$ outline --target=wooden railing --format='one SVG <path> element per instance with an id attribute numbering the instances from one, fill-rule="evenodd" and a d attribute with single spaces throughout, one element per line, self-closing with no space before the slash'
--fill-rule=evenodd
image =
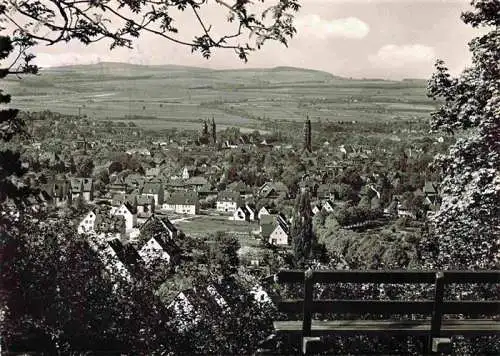
<path id="1" fill-rule="evenodd" d="M 276 275 L 278 283 L 303 283 L 304 297 L 300 299 L 283 300 L 278 305 L 278 310 L 287 313 L 304 315 L 301 320 L 274 321 L 275 334 L 297 334 L 302 340 L 302 354 L 309 354 L 316 349 L 324 347 L 322 336 L 331 335 L 383 335 L 394 336 L 398 335 L 427 337 L 426 353 L 447 352 L 451 349 L 450 336 L 457 335 L 471 336 L 500 335 L 500 301 L 467 301 L 445 300 L 444 295 L 445 286 L 449 284 L 500 284 L 500 271 L 490 271 L 471 272 L 463 271 L 310 271 L 295 271 L 289 270 L 280 272 Z M 325 284 L 345 283 L 434 284 L 433 300 L 351 300 L 333 299 L 323 300 L 313 299 L 313 288 L 316 283 Z M 343 314 L 341 313 L 380 315 L 415 314 L 428 316 L 421 320 L 337 320 L 313 320 L 313 313 L 326 314 Z M 442 318 L 448 314 L 460 314 L 466 317 L 479 316 L 481 319 L 456 319 Z"/>

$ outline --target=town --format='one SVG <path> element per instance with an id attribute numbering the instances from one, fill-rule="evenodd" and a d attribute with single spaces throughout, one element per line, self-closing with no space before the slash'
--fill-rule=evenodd
<path id="1" fill-rule="evenodd" d="M 147 273 L 161 266 L 170 272 L 157 281 L 158 288 L 168 283 L 170 290 L 164 302 L 173 309 L 180 298 L 186 303 L 199 305 L 199 298 L 224 299 L 216 294 L 197 294 L 183 281 L 178 285 L 169 283 L 186 268 L 191 268 L 196 251 L 186 248 L 190 239 L 210 245 L 221 234 L 234 238 L 237 243 L 238 268 L 245 277 L 245 284 L 259 301 L 273 302 L 261 281 L 289 264 L 294 255 L 292 229 L 296 200 L 304 191 L 308 194 L 316 241 L 316 263 L 336 267 L 340 260 L 347 266 L 358 266 L 361 259 L 389 267 L 407 266 L 416 253 L 406 241 L 418 240 L 427 227 L 426 220 L 439 209 L 438 174 L 428 167 L 431 157 L 445 147 L 442 137 L 419 139 L 417 124 L 411 131 L 401 122 L 399 132 L 386 125 L 383 140 L 393 136 L 393 144 L 381 148 L 377 139 L 366 139 L 367 143 L 350 145 L 346 138 L 335 141 L 333 130 L 353 130 L 351 140 L 356 141 L 355 131 L 365 124 L 341 123 L 312 124 L 308 118 L 295 129 L 302 132 L 298 141 L 280 133 L 261 134 L 257 129 L 247 135 L 235 128 L 217 130 L 215 118 L 202 120 L 199 131 L 178 132 L 177 137 L 150 132 L 118 122 L 104 122 L 46 112 L 24 114 L 37 141 L 21 142 L 25 166 L 32 172 L 25 177 L 39 183 L 39 194 L 30 206 L 35 210 L 42 205 L 58 220 L 63 213 L 70 217 L 78 234 L 85 237 L 101 255 L 109 273 L 131 281 L 137 277 L 137 270 Z M 120 142 L 104 138 L 108 133 L 101 127 L 109 127 L 110 134 L 121 136 Z M 358 246 L 363 239 L 367 246 Z M 420 135 L 426 132 L 423 124 Z"/>
<path id="2" fill-rule="evenodd" d="M 471 0 L 468 7 L 458 1 L 325 1 L 321 0 L 219 1 L 92 0 L 88 1 L 20 0 L 0 2 L 0 349 L 0 355 L 325 355 L 379 354 L 390 355 L 498 355 L 500 231 L 500 93 L 498 0 Z"/>

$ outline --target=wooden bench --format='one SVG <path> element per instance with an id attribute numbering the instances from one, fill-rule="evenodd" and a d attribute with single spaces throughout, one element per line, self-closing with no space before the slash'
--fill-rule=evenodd
<path id="1" fill-rule="evenodd" d="M 322 336 L 331 335 L 410 336 L 426 337 L 428 341 L 425 353 L 441 352 L 448 353 L 451 348 L 450 336 L 455 335 L 473 336 L 500 335 L 500 320 L 488 319 L 442 319 L 445 314 L 461 314 L 467 316 L 500 316 L 500 301 L 460 301 L 444 300 L 444 288 L 446 284 L 500 283 L 500 271 L 484 271 L 477 272 L 455 271 L 438 272 L 434 271 L 280 271 L 276 277 L 278 283 L 303 283 L 304 291 L 304 299 L 284 300 L 278 303 L 278 310 L 286 313 L 303 314 L 303 320 L 274 321 L 275 334 L 295 334 L 301 337 L 303 354 L 309 354 L 322 345 Z M 315 284 L 351 283 L 434 284 L 434 296 L 432 300 L 415 300 L 411 301 L 393 300 L 321 300 L 313 299 L 313 289 Z M 339 313 L 388 315 L 405 314 L 417 314 L 427 316 L 422 320 L 313 320 L 313 313 Z"/>

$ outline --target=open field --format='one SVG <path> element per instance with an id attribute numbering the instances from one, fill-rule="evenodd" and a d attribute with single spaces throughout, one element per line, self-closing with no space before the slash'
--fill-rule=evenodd
<path id="1" fill-rule="evenodd" d="M 148 117 L 134 120 L 140 127 L 156 129 L 174 127 L 193 129 L 198 128 L 200 120 L 214 116 L 220 128 L 230 125 L 245 128 L 258 128 L 260 118 L 295 120 L 302 121 L 308 114 L 312 120 L 337 120 L 380 121 L 421 118 L 427 119 L 430 111 L 434 110 L 435 104 L 426 97 L 426 82 L 422 80 L 388 81 L 380 80 L 354 80 L 337 77 L 325 72 L 304 69 L 281 67 L 270 69 L 221 70 L 174 66 L 144 66 L 114 63 L 100 63 L 100 64 L 43 69 L 40 76 L 25 77 L 21 79 L 9 78 L 4 81 L 5 90 L 12 95 L 12 105 L 21 109 L 33 111 L 48 110 L 71 114 L 85 114 L 91 117 L 117 120 L 126 115 Z"/>
<path id="2" fill-rule="evenodd" d="M 243 246 L 259 246 L 259 241 L 250 236 L 251 232 L 259 229 L 259 225 L 256 223 L 237 221 L 230 221 L 228 216 L 220 216 L 198 215 L 197 216 L 189 217 L 188 219 L 175 222 L 176 226 L 189 236 L 198 237 L 206 237 L 218 231 L 222 231 L 239 238 L 240 242 Z"/>

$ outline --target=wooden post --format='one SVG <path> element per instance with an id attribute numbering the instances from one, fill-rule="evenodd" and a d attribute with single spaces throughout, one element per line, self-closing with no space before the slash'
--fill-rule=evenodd
<path id="1" fill-rule="evenodd" d="M 303 336 L 306 337 L 311 336 L 312 309 L 313 299 L 313 270 L 307 270 L 304 274 L 304 293 L 303 316 Z"/>
<path id="2" fill-rule="evenodd" d="M 441 325 L 442 319 L 442 315 L 444 292 L 444 272 L 437 272 L 436 275 L 434 303 L 432 315 L 431 326 L 431 334 L 428 341 L 428 352 L 437 352 L 432 349 L 436 349 L 436 347 L 432 347 L 436 344 L 432 341 L 436 338 L 439 338 L 440 334 Z"/>
<path id="3" fill-rule="evenodd" d="M 307 351 L 304 342 L 307 338 L 311 337 L 312 312 L 313 298 L 313 272 L 310 268 L 304 272 L 304 292 L 303 315 L 303 333 L 302 344 L 303 354 L 306 354 Z"/>

